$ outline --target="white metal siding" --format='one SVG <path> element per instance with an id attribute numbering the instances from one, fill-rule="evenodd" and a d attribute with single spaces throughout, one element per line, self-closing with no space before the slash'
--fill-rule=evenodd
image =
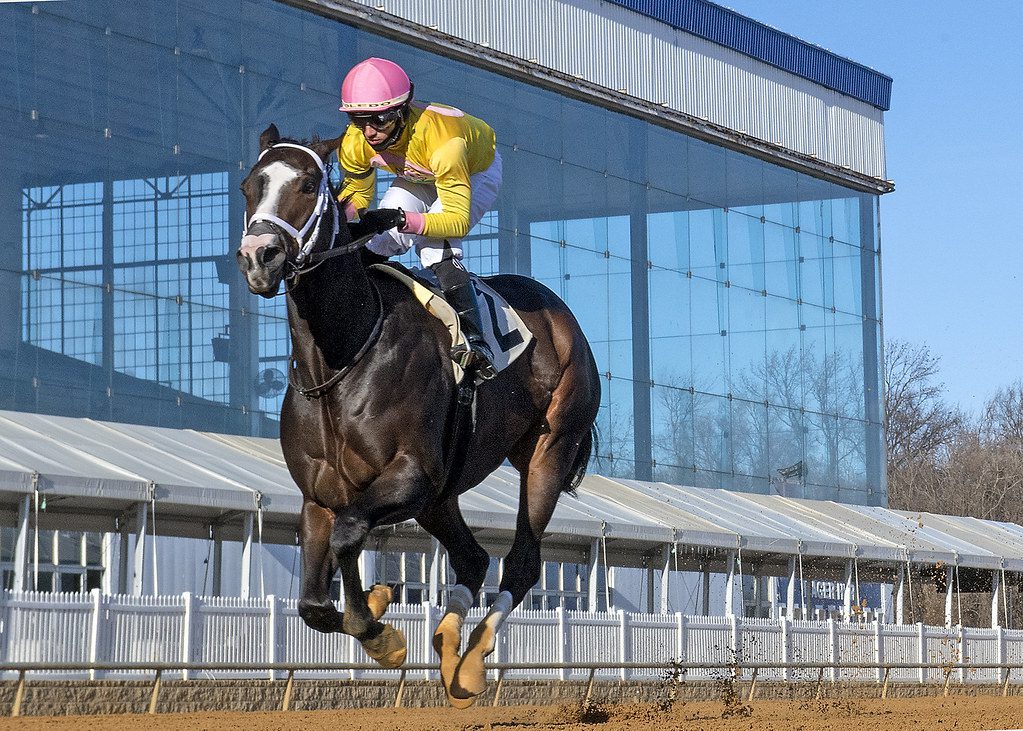
<path id="1" fill-rule="evenodd" d="M 805 155 L 876 178 L 885 179 L 883 112 L 871 105 L 829 89 L 728 48 L 687 33 L 621 7 L 598 0 L 504 0 L 500 3 L 472 0 L 350 0 L 462 40 L 484 46 L 528 62 L 564 73 L 710 122 Z M 331 8 L 330 0 L 320 3 Z"/>

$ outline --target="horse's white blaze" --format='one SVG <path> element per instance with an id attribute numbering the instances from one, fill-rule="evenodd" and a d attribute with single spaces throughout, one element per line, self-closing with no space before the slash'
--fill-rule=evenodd
<path id="1" fill-rule="evenodd" d="M 283 162 L 277 161 L 266 166 L 260 173 L 266 180 L 265 193 L 255 210 L 252 217 L 255 218 L 260 215 L 276 215 L 280 198 L 284 188 L 288 183 L 298 177 L 300 172 Z"/>

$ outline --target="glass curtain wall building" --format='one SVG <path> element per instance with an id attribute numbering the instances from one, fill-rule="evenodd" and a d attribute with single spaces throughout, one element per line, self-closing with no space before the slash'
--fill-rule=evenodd
<path id="1" fill-rule="evenodd" d="M 878 198 L 582 101 L 405 44 L 272 0 L 220 3 L 99 0 L 0 6 L 0 120 L 5 133 L 0 198 L 0 408 L 275 437 L 289 349 L 284 302 L 249 296 L 233 262 L 244 211 L 238 184 L 256 159 L 258 135 L 271 121 L 291 137 L 336 137 L 344 131 L 336 94 L 344 71 L 368 56 L 388 57 L 410 70 L 419 99 L 449 103 L 486 120 L 495 128 L 506 175 L 497 207 L 472 233 L 466 248 L 471 267 L 479 273 L 516 272 L 536 277 L 563 297 L 580 319 L 604 376 L 596 472 L 647 480 L 873 504 L 886 503 L 881 435 Z"/>

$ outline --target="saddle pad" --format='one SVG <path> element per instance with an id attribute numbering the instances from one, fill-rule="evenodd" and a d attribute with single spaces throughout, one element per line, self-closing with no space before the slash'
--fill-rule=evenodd
<path id="1" fill-rule="evenodd" d="M 494 367 L 498 372 L 506 368 L 522 354 L 534 337 L 514 309 L 493 289 L 472 273 L 471 279 L 481 314 L 484 327 L 484 335 L 494 355 Z M 394 278 L 406 285 L 429 313 L 441 321 L 449 331 L 454 346 L 465 343 L 457 314 L 448 302 L 413 276 L 387 264 L 373 264 L 371 268 Z M 460 382 L 464 374 L 461 367 L 452 360 L 456 381 Z"/>

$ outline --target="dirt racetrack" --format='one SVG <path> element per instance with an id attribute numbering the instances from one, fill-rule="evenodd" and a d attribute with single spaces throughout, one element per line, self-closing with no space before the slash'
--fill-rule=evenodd
<path id="1" fill-rule="evenodd" d="M 1023 728 L 1023 697 L 963 697 L 875 700 L 755 701 L 751 703 L 711 701 L 678 702 L 669 707 L 646 704 L 595 704 L 584 710 L 579 704 L 547 707 L 520 706 L 471 708 L 462 712 L 444 708 L 408 709 L 366 709 L 334 711 L 247 712 L 104 716 L 29 717 L 0 719 L 0 729 L 102 731 L 177 731 L 200 729 L 221 731 L 361 731 L 365 729 L 399 729 L 403 731 L 633 731 L 644 729 L 663 731 L 851 731 L 930 729 L 982 730 Z"/>

